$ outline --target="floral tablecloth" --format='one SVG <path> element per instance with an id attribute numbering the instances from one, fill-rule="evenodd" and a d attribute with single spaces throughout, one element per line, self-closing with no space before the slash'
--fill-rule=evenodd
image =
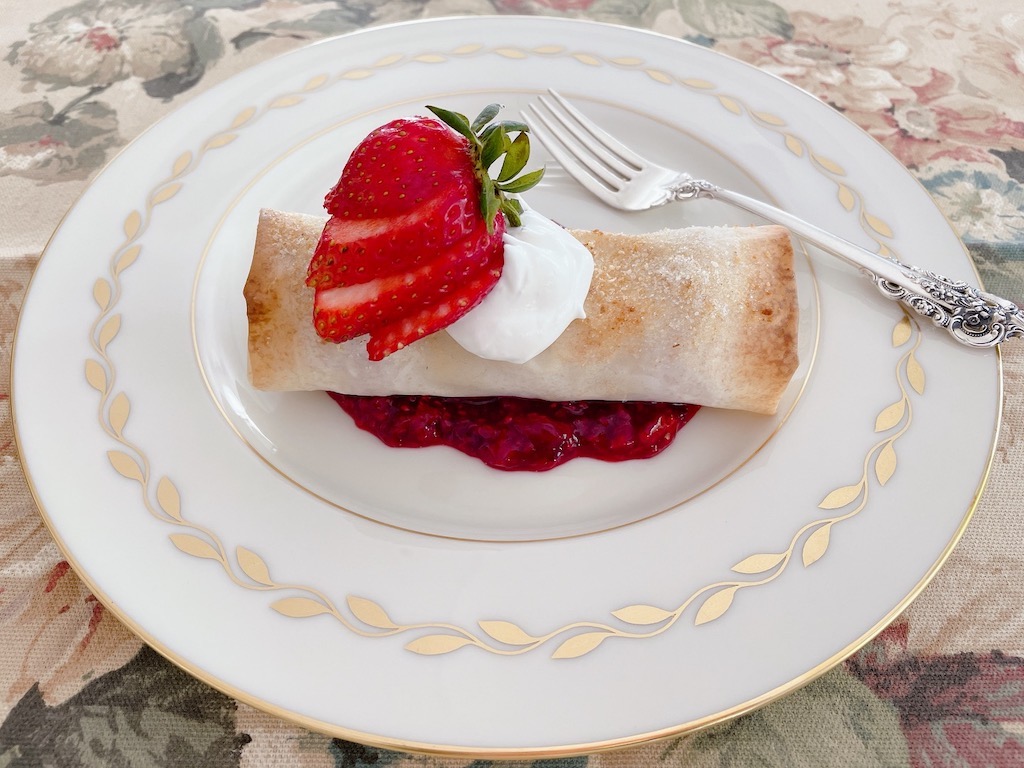
<path id="1" fill-rule="evenodd" d="M 821 0 L 230 0 L 41 0 L 31 3 L 0 0 L 0 369 L 0 765 L 343 766 L 471 762 L 400 754 L 314 734 L 232 700 L 182 672 L 145 646 L 102 607 L 63 560 L 32 502 L 14 445 L 8 391 L 11 341 L 26 285 L 49 236 L 97 171 L 126 143 L 175 106 L 248 66 L 319 38 L 392 21 L 465 14 L 537 14 L 583 18 L 651 29 L 730 54 L 790 80 L 842 112 L 876 138 L 916 175 L 960 233 L 989 289 L 1018 302 L 1024 299 L 1024 9 L 1018 0 Z M 966 535 L 943 570 L 904 615 L 859 653 L 809 686 L 742 718 L 687 737 L 607 753 L 542 761 L 567 765 L 794 766 L 1024 766 L 1024 524 L 1017 512 L 1024 506 L 1024 345 L 1009 343 L 1004 349 L 1005 399 L 1003 426 L 989 483 Z"/>

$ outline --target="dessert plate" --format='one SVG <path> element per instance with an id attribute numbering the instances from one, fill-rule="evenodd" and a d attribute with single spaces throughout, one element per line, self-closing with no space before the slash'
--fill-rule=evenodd
<path id="1" fill-rule="evenodd" d="M 926 194 L 892 156 L 836 112 L 783 81 L 702 48 L 651 33 L 578 21 L 506 17 L 435 20 L 378 28 L 319 43 L 254 68 L 199 96 L 148 130 L 100 174 L 51 239 L 26 298 L 14 351 L 13 392 L 19 448 L 40 510 L 69 561 L 110 610 L 171 661 L 232 696 L 307 727 L 383 747 L 457 755 L 512 757 L 584 753 L 687 732 L 742 714 L 808 683 L 863 645 L 905 608 L 937 571 L 963 531 L 984 485 L 998 430 L 1002 384 L 998 352 L 966 349 L 906 315 L 853 271 L 814 252 L 798 254 L 802 363 L 777 418 L 702 410 L 671 449 L 653 460 L 612 465 L 580 460 L 543 475 L 497 473 L 449 449 L 390 450 L 354 429 L 322 393 L 273 394 L 254 392 L 245 379 L 244 281 L 259 206 L 315 213 L 352 147 L 371 127 L 434 102 L 472 114 L 488 101 L 503 101 L 512 114 L 550 85 L 658 160 L 773 202 L 857 242 L 949 275 L 978 279 L 959 240 Z M 554 166 L 528 202 L 566 226 L 638 231 L 697 223 L 752 223 L 710 202 L 628 215 L 600 206 Z"/>

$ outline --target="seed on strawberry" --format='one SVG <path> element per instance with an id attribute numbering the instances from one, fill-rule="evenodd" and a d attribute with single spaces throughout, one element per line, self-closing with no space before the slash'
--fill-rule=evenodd
<path id="1" fill-rule="evenodd" d="M 512 121 L 493 122 L 501 107 L 489 104 L 472 123 L 463 115 L 434 107 L 428 107 L 440 120 L 423 117 L 393 121 L 372 131 L 352 153 L 336 186 L 326 195 L 325 206 L 331 215 L 308 267 L 306 284 L 314 289 L 314 327 L 322 338 L 338 343 L 369 334 L 367 349 L 371 360 L 378 360 L 426 335 L 442 329 L 475 307 L 498 281 L 503 265 L 502 235 L 506 225 L 519 226 L 522 207 L 511 195 L 527 190 L 538 182 L 544 170 L 521 174 L 530 153 L 526 125 Z M 502 158 L 497 180 L 490 178 L 489 168 Z"/>

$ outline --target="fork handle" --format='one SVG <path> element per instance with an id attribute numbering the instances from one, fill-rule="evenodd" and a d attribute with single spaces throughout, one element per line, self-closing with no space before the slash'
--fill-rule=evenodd
<path id="1" fill-rule="evenodd" d="M 822 250 L 838 257 L 862 271 L 886 297 L 897 301 L 945 329 L 960 342 L 970 346 L 982 348 L 995 346 L 1008 338 L 1024 336 L 1024 314 L 1016 304 L 959 281 L 873 253 L 782 210 L 758 200 L 718 186 L 707 181 L 685 177 L 670 186 L 671 200 L 710 199 L 723 201 L 785 227 L 798 237 Z"/>

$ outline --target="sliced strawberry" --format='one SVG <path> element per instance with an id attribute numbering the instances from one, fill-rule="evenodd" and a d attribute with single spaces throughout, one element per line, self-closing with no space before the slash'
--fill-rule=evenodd
<path id="1" fill-rule="evenodd" d="M 504 221 L 499 222 L 494 233 L 488 234 L 481 220 L 476 230 L 413 270 L 382 276 L 356 285 L 321 288 L 316 291 L 314 305 L 314 326 L 321 337 L 334 342 L 342 342 L 373 332 L 374 328 L 417 313 L 424 308 L 443 301 L 463 285 L 477 277 L 481 272 L 495 269 L 495 258 L 500 272 Z"/>
<path id="2" fill-rule="evenodd" d="M 447 295 L 440 303 L 431 305 L 410 316 L 371 331 L 367 346 L 368 358 L 373 361 L 380 361 L 385 357 L 422 338 L 443 329 L 463 316 L 483 300 L 500 278 L 503 263 L 500 252 L 490 260 L 487 267 L 469 280 L 459 285 L 453 293 Z"/>
<path id="3" fill-rule="evenodd" d="M 471 178 L 474 173 L 473 155 L 467 139 L 436 120 L 423 118 L 395 120 L 371 132 L 356 148 L 346 164 L 338 183 L 326 196 L 325 207 L 331 215 L 346 218 L 382 218 L 402 214 L 414 209 L 435 196 L 438 188 L 450 183 L 453 175 L 459 180 L 467 173 Z"/>
<path id="4" fill-rule="evenodd" d="M 482 220 L 473 202 L 478 194 L 475 179 L 465 179 L 450 185 L 426 204 L 399 216 L 371 219 L 344 219 L 334 216 L 326 225 L 307 271 L 306 285 L 319 288 L 352 285 L 375 279 L 383 275 L 412 268 L 463 237 L 468 236 Z"/>
<path id="5" fill-rule="evenodd" d="M 339 343 L 367 334 L 369 359 L 378 360 L 426 335 L 438 331 L 466 314 L 493 288 L 504 266 L 502 236 L 506 221 L 518 227 L 522 206 L 511 196 L 526 190 L 540 180 L 541 170 L 518 176 L 528 159 L 529 143 L 526 125 L 512 121 L 492 122 L 501 107 L 489 104 L 471 124 L 465 116 L 436 107 L 428 107 L 440 120 L 417 118 L 393 121 L 371 132 L 352 153 L 337 184 L 326 197 L 325 206 L 331 215 L 308 267 L 306 285 L 315 288 L 313 320 L 318 335 Z M 497 181 L 487 171 L 504 156 Z"/>

